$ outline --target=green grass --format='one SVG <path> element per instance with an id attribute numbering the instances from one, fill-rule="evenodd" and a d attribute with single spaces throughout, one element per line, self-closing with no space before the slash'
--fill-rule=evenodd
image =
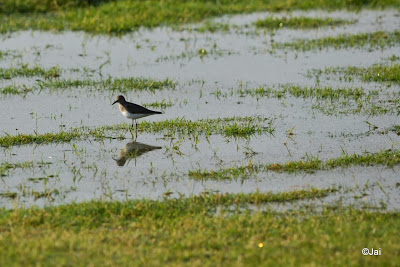
<path id="1" fill-rule="evenodd" d="M 207 119 L 193 121 L 180 118 L 169 120 L 150 122 L 143 121 L 138 124 L 138 132 L 164 133 L 166 135 L 196 137 L 200 135 L 208 136 L 214 134 L 220 134 L 227 137 L 247 138 L 253 135 L 259 135 L 267 133 L 274 134 L 273 120 L 267 121 L 267 119 L 258 117 L 231 117 L 229 118 Z M 101 140 L 109 138 L 116 138 L 125 139 L 125 135 L 127 131 L 131 130 L 131 123 L 123 123 L 109 126 L 101 126 L 94 128 L 83 127 L 77 128 L 72 128 L 66 131 L 38 134 L 21 134 L 13 135 L 7 134 L 0 137 L 0 146 L 9 147 L 9 146 L 29 144 L 43 144 L 67 142 L 87 138 L 93 138 L 97 140 Z"/>
<path id="2" fill-rule="evenodd" d="M 28 86 L 24 84 L 20 85 L 10 85 L 0 88 L 0 94 L 7 95 L 22 95 L 31 92 L 35 92 L 45 90 L 43 89 L 52 91 L 69 89 L 82 88 L 89 90 L 100 91 L 109 91 L 123 93 L 134 91 L 147 91 L 154 92 L 158 90 L 169 89 L 175 89 L 177 84 L 178 83 L 167 78 L 163 80 L 157 80 L 149 78 L 137 77 L 125 77 L 123 78 L 111 78 L 98 80 L 86 79 L 67 79 L 61 78 L 53 79 L 37 80 L 35 85 L 31 86 Z M 9 78 L 19 76 L 41 76 L 45 78 L 53 77 L 55 76 L 48 74 L 53 73 L 53 67 L 48 71 L 42 72 L 43 68 L 36 67 L 25 72 L 20 69 L 8 68 L 10 69 L 0 69 L 0 76 L 2 70 L 4 71 L 4 76 Z"/>
<path id="3" fill-rule="evenodd" d="M 212 58 L 217 59 L 217 58 L 237 53 L 237 52 L 230 50 L 222 49 L 218 48 L 216 43 L 215 43 L 211 45 L 212 46 L 201 48 L 196 50 L 192 50 L 181 52 L 180 54 L 164 56 L 161 56 L 156 59 L 156 62 L 174 61 L 185 60 L 191 60 L 194 58 L 198 58 L 202 60 L 204 58 Z"/>
<path id="4" fill-rule="evenodd" d="M 28 88 L 25 86 L 9 85 L 2 88 L 0 88 L 0 94 L 5 95 L 23 95 L 29 93 L 27 92 L 32 92 L 32 88 Z"/>
<path id="5" fill-rule="evenodd" d="M 163 80 L 156 80 L 148 78 L 136 77 L 128 77 L 124 78 L 111 78 L 99 80 L 84 79 L 80 80 L 64 79 L 49 80 L 37 82 L 40 89 L 57 90 L 61 89 L 78 88 L 92 88 L 96 90 L 103 91 L 115 91 L 123 93 L 133 91 L 142 91 L 147 90 L 153 92 L 167 88 L 175 89 L 177 83 L 167 78 Z"/>
<path id="6" fill-rule="evenodd" d="M 17 58 L 22 58 L 22 53 L 16 50 L 13 50 L 7 49 L 5 50 L 0 50 L 0 60 L 2 60 L 8 58 L 16 59 Z"/>
<path id="7" fill-rule="evenodd" d="M 274 194 L 264 193 L 217 195 L 207 195 L 176 199 L 167 199 L 163 201 L 133 200 L 125 202 L 90 202 L 52 207 L 41 209 L 35 208 L 6 210 L 0 208 L 0 247 L 0 261 L 6 266 L 36 265 L 49 266 L 89 266 L 159 266 L 164 265 L 205 266 L 265 266 L 334 265 L 349 266 L 372 265 L 398 265 L 400 260 L 398 237 L 400 233 L 399 213 L 357 210 L 353 208 L 324 208 L 320 211 L 311 212 L 307 208 L 298 211 L 274 212 L 248 211 L 248 204 L 262 206 L 270 202 L 309 198 L 324 196 L 333 191 L 312 189 Z M 363 256 L 360 251 L 364 248 L 381 248 L 382 256 Z"/>
<path id="8" fill-rule="evenodd" d="M 355 22 L 355 21 L 341 19 L 325 18 L 314 18 L 301 16 L 299 17 L 285 17 L 279 18 L 272 16 L 263 19 L 259 19 L 254 23 L 256 27 L 260 28 L 269 29 L 295 28 L 296 29 L 306 29 L 323 27 L 332 26 L 338 26 L 342 25 L 351 24 Z"/>
<path id="9" fill-rule="evenodd" d="M 48 78 L 54 78 L 59 77 L 61 73 L 61 69 L 57 66 L 55 66 L 49 69 L 46 69 L 39 66 L 30 67 L 26 64 L 22 64 L 17 67 L 5 68 L 0 68 L 0 79 L 9 79 L 17 77 L 35 77 L 33 76 Z"/>
<path id="10" fill-rule="evenodd" d="M 351 67 L 333 68 L 325 68 L 324 72 L 327 74 L 338 74 L 347 81 L 352 81 L 352 76 L 357 76 L 363 81 L 367 82 L 390 83 L 400 84 L 400 64 L 394 63 L 390 65 L 383 65 L 379 64 L 368 67 L 357 67 L 349 66 Z"/>
<path id="11" fill-rule="evenodd" d="M 148 103 L 141 104 L 144 106 L 148 108 L 159 108 L 163 109 L 174 106 L 170 98 L 167 102 L 167 100 L 163 99 L 164 100 Z"/>
<path id="12" fill-rule="evenodd" d="M 249 95 L 250 96 L 259 98 L 263 97 L 272 98 L 284 98 L 288 96 L 292 96 L 298 98 L 307 98 L 319 100 L 324 99 L 331 101 L 340 100 L 338 99 L 345 98 L 348 100 L 358 100 L 369 95 L 378 95 L 378 91 L 372 91 L 366 92 L 361 88 L 354 87 L 344 88 L 334 88 L 331 86 L 316 86 L 312 87 L 293 85 L 282 85 L 277 88 L 273 88 L 266 86 L 260 86 L 256 88 L 240 88 L 234 92 L 233 90 L 231 94 L 235 93 L 241 96 Z"/>
<path id="13" fill-rule="evenodd" d="M 283 172 L 293 173 L 300 172 L 306 172 L 310 173 L 323 170 L 330 170 L 334 168 L 342 167 L 343 168 L 353 166 L 369 166 L 384 165 L 389 167 L 400 164 L 400 150 L 385 150 L 377 153 L 366 153 L 359 155 L 355 154 L 351 155 L 346 154 L 340 157 L 330 159 L 323 161 L 314 157 L 309 157 L 304 161 L 291 161 L 283 163 L 254 164 L 250 162 L 249 164 L 242 166 L 235 166 L 218 170 L 203 170 L 199 169 L 188 172 L 189 177 L 196 180 L 205 180 L 209 179 L 214 180 L 229 180 L 239 178 L 248 178 L 253 175 L 264 171 Z"/>
<path id="14" fill-rule="evenodd" d="M 267 86 L 260 86 L 256 88 L 245 88 L 242 84 L 239 89 L 233 89 L 229 92 L 222 93 L 219 89 L 213 93 L 218 97 L 238 96 L 243 97 L 247 96 L 256 97 L 258 100 L 262 98 L 271 98 L 284 99 L 291 96 L 297 98 L 309 99 L 313 100 L 311 104 L 311 108 L 320 112 L 326 115 L 335 115 L 362 114 L 370 116 L 375 116 L 385 114 L 395 114 L 399 113 L 400 94 L 396 92 L 391 92 L 379 90 L 368 90 L 357 87 L 349 87 L 335 88 L 331 86 L 323 86 L 317 85 L 312 87 L 293 85 L 281 85 L 275 88 Z M 315 76 L 319 82 L 322 71 L 318 70 Z M 307 77 L 311 77 L 310 72 Z"/>
<path id="15" fill-rule="evenodd" d="M 338 49 L 349 48 L 363 48 L 374 49 L 378 48 L 382 49 L 399 45 L 400 41 L 400 31 L 388 32 L 379 31 L 371 33 L 349 34 L 341 34 L 337 36 L 333 37 L 327 37 L 316 39 L 312 39 L 308 40 L 304 39 L 299 39 L 292 42 L 282 43 L 273 43 L 272 47 L 279 49 L 291 49 L 299 51 L 320 50 L 330 48 Z"/>
<path id="16" fill-rule="evenodd" d="M 284 1 L 274 0 L 270 1 L 256 0 L 249 1 L 241 0 L 222 0 L 216 2 L 212 0 L 201 1 L 197 0 L 135 1 L 122 0 L 118 1 L 105 0 L 91 1 L 62 0 L 58 1 L 46 0 L 23 0 L 19 1 L 9 0 L 3 0 L 0 10 L 0 32 L 5 32 L 29 29 L 59 31 L 65 30 L 80 31 L 95 33 L 107 33 L 120 34 L 136 30 L 140 27 L 154 27 L 162 25 L 175 25 L 201 21 L 207 18 L 229 14 L 248 13 L 258 11 L 274 11 L 303 9 L 304 10 L 320 8 L 329 10 L 346 8 L 350 9 L 373 8 L 382 8 L 394 6 L 398 6 L 398 0 L 339 0 L 335 1 L 323 0 L 318 1 L 304 0 L 288 0 Z"/>
<path id="17" fill-rule="evenodd" d="M 9 174 L 9 170 L 11 169 L 14 170 L 18 168 L 22 168 L 22 169 L 26 168 L 30 168 L 34 166 L 33 162 L 31 161 L 26 161 L 24 162 L 13 163 L 5 162 L 1 162 L 0 165 L 0 177 L 6 176 Z M 40 166 L 39 163 L 38 165 Z"/>

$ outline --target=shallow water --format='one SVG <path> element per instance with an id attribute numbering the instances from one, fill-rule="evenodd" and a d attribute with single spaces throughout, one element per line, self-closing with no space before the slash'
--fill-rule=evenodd
<path id="1" fill-rule="evenodd" d="M 219 135 L 201 136 L 197 145 L 187 137 L 172 139 L 162 133 L 152 134 L 140 133 L 134 144 L 129 132 L 112 134 L 123 134 L 126 139 L 84 140 L 58 144 L 17 146 L 0 149 L 0 162 L 14 163 L 32 161 L 35 167 L 22 169 L 10 169 L 4 173 L 0 183 L 0 193 L 15 192 L 19 196 L 15 199 L 0 196 L 0 205 L 7 207 L 15 205 L 53 205 L 100 198 L 111 199 L 150 198 L 196 194 L 205 190 L 225 192 L 284 191 L 315 186 L 322 189 L 333 185 L 349 189 L 339 193 L 346 203 L 365 202 L 375 205 L 383 201 L 392 209 L 399 209 L 398 189 L 398 168 L 372 167 L 356 167 L 317 172 L 313 174 L 262 173 L 243 179 L 228 181 L 194 181 L 188 175 L 189 170 L 210 170 L 253 163 L 281 163 L 304 159 L 308 155 L 324 159 L 341 156 L 344 152 L 358 154 L 398 148 L 399 137 L 393 132 L 383 134 L 371 130 L 366 121 L 384 130 L 399 122 L 397 116 L 388 114 L 371 117 L 364 115 L 326 115 L 312 108 L 313 100 L 290 97 L 284 99 L 244 97 L 229 92 L 243 85 L 252 89 L 264 84 L 270 87 L 285 84 L 316 86 L 316 79 L 306 77 L 307 70 L 320 69 L 330 66 L 369 66 L 383 61 L 393 55 L 399 55 L 400 47 L 396 46 L 382 50 L 350 49 L 297 52 L 289 50 L 270 52 L 271 36 L 248 27 L 243 32 L 213 33 L 200 33 L 188 30 L 180 31 L 164 28 L 145 30 L 121 37 L 90 36 L 80 33 L 53 34 L 44 32 L 22 32 L 4 36 L 0 46 L 0 50 L 13 49 L 22 54 L 22 58 L 5 58 L 0 61 L 0 67 L 16 66 L 20 62 L 47 67 L 58 66 L 63 69 L 62 78 L 83 79 L 87 77 L 83 70 L 88 69 L 91 78 L 124 77 L 169 78 L 178 82 L 177 88 L 153 92 L 132 92 L 125 94 L 126 100 L 141 104 L 170 99 L 174 106 L 165 109 L 163 115 L 152 116 L 141 120 L 154 121 L 184 117 L 188 119 L 258 116 L 274 121 L 275 134 L 254 135 L 248 139 L 229 138 Z M 118 92 L 88 90 L 83 87 L 50 92 L 46 89 L 23 96 L 1 96 L 0 101 L 0 134 L 43 133 L 83 126 L 93 127 L 128 122 L 120 113 L 117 106 L 110 106 Z M 329 13 L 316 11 L 308 13 L 296 11 L 296 15 L 340 17 L 359 20 L 354 25 L 300 31 L 283 29 L 275 32 L 274 42 L 285 42 L 300 38 L 317 38 L 345 33 L 373 32 L 378 30 L 391 31 L 399 28 L 400 22 L 397 11 L 365 11 L 358 13 L 339 12 Z M 366 90 L 377 89 L 383 90 L 379 84 L 366 84 L 359 81 L 342 82 L 337 79 L 322 77 L 319 83 L 335 87 L 360 86 Z M 249 24 L 269 13 L 257 13 L 249 15 L 229 16 L 217 19 L 225 23 L 240 25 Z M 0 80 L 0 87 L 11 84 L 32 86 L 38 82 L 35 77 Z M 198 54 L 199 49 L 206 49 L 210 53 L 201 58 Z M 48 192 L 47 196 L 35 197 L 35 192 Z M 361 198 L 355 197 L 362 189 L 367 186 Z M 178 150 L 171 149 L 176 141 L 180 145 Z M 135 156 L 123 156 L 130 149 Z M 223 93 L 218 97 L 214 94 L 217 89 Z M 393 86 L 388 90 L 397 91 L 399 86 Z M 37 162 L 47 162 L 39 167 Z M 286 134 L 292 128 L 293 135 Z"/>

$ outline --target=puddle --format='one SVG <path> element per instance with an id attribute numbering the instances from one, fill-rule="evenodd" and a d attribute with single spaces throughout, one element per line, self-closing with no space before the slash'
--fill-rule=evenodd
<path id="1" fill-rule="evenodd" d="M 174 136 L 174 140 L 162 133 L 140 133 L 136 141 L 131 140 L 130 132 L 119 132 L 127 139 L 119 140 L 107 138 L 101 141 L 92 138 L 64 143 L 41 145 L 28 145 L 0 148 L 0 162 L 14 163 L 31 161 L 34 167 L 7 169 L 0 180 L 0 205 L 10 208 L 14 205 L 53 205 L 96 199 L 116 199 L 176 197 L 200 193 L 205 190 L 222 192 L 285 191 L 313 186 L 324 188 L 334 185 L 353 189 L 342 194 L 345 203 L 365 202 L 375 204 L 384 201 L 389 209 L 399 209 L 398 168 L 374 167 L 356 167 L 317 172 L 313 174 L 260 173 L 247 179 L 234 179 L 230 181 L 195 181 L 188 176 L 189 170 L 215 170 L 228 167 L 246 165 L 249 161 L 266 164 L 302 160 L 308 155 L 324 160 L 348 153 L 378 152 L 384 149 L 398 149 L 399 138 L 395 132 L 380 133 L 370 128 L 370 124 L 386 129 L 398 123 L 396 113 L 369 117 L 365 115 L 348 115 L 328 116 L 312 108 L 313 100 L 287 96 L 283 98 L 259 98 L 229 94 L 245 84 L 251 88 L 289 84 L 305 86 L 316 86 L 316 80 L 306 76 L 308 70 L 348 66 L 369 66 L 383 61 L 391 56 L 400 54 L 400 46 L 379 50 L 351 49 L 312 51 L 308 52 L 280 51 L 269 53 L 271 35 L 249 29 L 248 34 L 233 31 L 226 33 L 202 33 L 158 28 L 151 31 L 142 31 L 118 38 L 99 36 L 91 37 L 81 33 L 52 34 L 44 32 L 22 32 L 3 37 L 0 50 L 17 50 L 23 57 L 6 57 L 0 60 L 0 67 L 17 66 L 19 62 L 49 68 L 57 65 L 63 70 L 61 79 L 105 79 L 109 77 L 142 77 L 156 79 L 172 79 L 178 83 L 175 89 L 168 88 L 154 92 L 134 91 L 125 94 L 126 100 L 141 104 L 170 101 L 173 105 L 164 109 L 164 114 L 140 119 L 150 122 L 184 117 L 189 120 L 215 118 L 255 116 L 274 120 L 274 134 L 254 135 L 247 139 L 228 138 L 218 134 L 208 136 L 200 135 L 198 143 L 188 137 Z M 130 121 L 123 117 L 116 106 L 111 105 L 118 92 L 83 87 L 54 90 L 36 90 L 25 95 L 4 95 L 0 97 L 0 136 L 55 132 L 81 126 L 96 127 Z M 357 19 L 355 24 L 338 27 L 296 31 L 283 29 L 274 32 L 274 42 L 285 42 L 300 38 L 310 39 L 341 34 L 397 30 L 400 22 L 395 11 L 363 11 L 359 13 L 338 12 L 328 13 L 316 11 L 292 13 L 296 15 Z M 356 80 L 345 82 L 334 78 L 321 76 L 320 84 L 335 87 L 358 86 L 365 90 L 382 89 L 382 85 L 375 83 L 367 84 Z M 270 14 L 256 13 L 249 15 L 227 16 L 216 20 L 221 22 L 238 25 L 249 24 Z M 10 84 L 36 86 L 38 77 L 26 78 L 17 77 L 10 80 L 0 80 L 0 89 Z M 201 48 L 211 52 L 203 56 L 198 53 Z M 399 85 L 392 85 L 391 91 L 398 91 Z M 365 194 L 358 192 L 366 185 Z M 216 90 L 222 91 L 220 96 L 215 94 Z M 154 110 L 162 110 L 156 107 L 149 107 Z M 293 135 L 287 135 L 291 128 Z"/>

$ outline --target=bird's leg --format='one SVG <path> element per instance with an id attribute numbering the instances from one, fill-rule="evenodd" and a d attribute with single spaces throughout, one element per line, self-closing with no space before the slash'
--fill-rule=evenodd
<path id="1" fill-rule="evenodd" d="M 130 129 L 129 130 L 132 136 L 132 140 L 133 139 L 133 118 L 132 121 L 132 126 L 128 128 Z"/>
<path id="2" fill-rule="evenodd" d="M 136 128 L 135 126 L 136 130 L 136 137 L 137 139 L 138 128 L 137 124 L 137 120 L 135 120 L 135 122 Z"/>

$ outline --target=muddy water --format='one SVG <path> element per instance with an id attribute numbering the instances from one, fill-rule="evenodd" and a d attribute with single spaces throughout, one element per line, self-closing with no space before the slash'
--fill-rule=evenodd
<path id="1" fill-rule="evenodd" d="M 264 173 L 228 181 L 194 181 L 188 177 L 189 170 L 208 170 L 246 165 L 250 160 L 254 163 L 280 163 L 304 159 L 309 155 L 324 159 L 341 156 L 344 151 L 348 153 L 378 152 L 383 149 L 398 148 L 399 137 L 394 133 L 381 134 L 377 131 L 372 131 L 366 121 L 383 129 L 399 123 L 397 116 L 388 114 L 371 117 L 360 115 L 327 116 L 312 108 L 313 101 L 289 97 L 282 99 L 255 98 L 230 95 L 230 91 L 238 89 L 241 83 L 251 88 L 261 85 L 274 86 L 287 83 L 299 85 L 316 86 L 315 79 L 306 77 L 307 70 L 318 69 L 328 66 L 367 66 L 381 62 L 393 55 L 400 55 L 400 46 L 379 50 L 357 49 L 312 51 L 308 52 L 280 51 L 270 52 L 271 36 L 249 27 L 240 32 L 233 30 L 227 33 L 202 33 L 161 28 L 150 31 L 144 30 L 121 37 L 90 36 L 80 33 L 53 34 L 42 32 L 21 32 L 2 37 L 0 50 L 15 49 L 23 58 L 5 58 L 0 61 L 0 67 L 16 66 L 20 62 L 48 67 L 57 65 L 64 70 L 62 78 L 83 79 L 88 77 L 83 70 L 88 68 L 92 79 L 111 77 L 143 77 L 157 79 L 169 78 L 178 82 L 177 88 L 151 92 L 144 91 L 125 93 L 127 100 L 140 104 L 170 99 L 174 105 L 165 109 L 163 115 L 149 117 L 144 120 L 153 121 L 183 117 L 189 119 L 258 116 L 274 120 L 275 134 L 255 135 L 248 139 L 234 139 L 216 135 L 206 138 L 202 135 L 198 144 L 186 137 L 165 137 L 163 133 L 149 134 L 140 133 L 136 141 L 131 140 L 130 132 L 122 133 L 126 139 L 84 140 L 63 144 L 14 146 L 0 149 L 0 161 L 11 163 L 30 161 L 35 165 L 31 168 L 10 169 L 3 174 L 0 185 L 0 193 L 12 192 L 19 193 L 16 199 L 0 197 L 0 205 L 8 207 L 15 205 L 50 205 L 95 199 L 159 198 L 171 193 L 170 197 L 200 193 L 205 190 L 225 192 L 280 191 L 311 187 L 343 186 L 340 194 L 346 203 L 365 202 L 374 206 L 383 202 L 391 209 L 399 209 L 398 188 L 398 168 L 389 169 L 382 167 L 358 167 L 306 174 Z M 127 121 L 111 103 L 118 92 L 100 91 L 84 88 L 71 88 L 66 90 L 33 92 L 23 96 L 1 96 L 0 101 L 0 134 L 43 133 L 83 126 L 95 127 Z M 392 31 L 399 28 L 398 14 L 393 11 L 377 12 L 365 11 L 360 13 L 337 12 L 333 13 L 314 12 L 294 14 L 312 16 L 325 16 L 357 19 L 357 23 L 340 27 L 298 31 L 282 29 L 273 33 L 274 42 L 285 42 L 300 38 L 312 39 L 346 33 L 372 32 L 377 30 Z M 367 90 L 381 88 L 380 84 L 366 84 L 359 81 L 347 82 L 322 77 L 319 84 L 337 87 L 350 86 L 361 86 Z M 268 13 L 224 17 L 217 20 L 230 24 L 244 25 L 270 14 Z M 32 86 L 37 82 L 35 77 L 0 81 L 1 87 L 11 84 Z M 198 49 L 204 49 L 210 53 L 201 58 Z M 217 97 L 214 93 L 217 89 L 227 94 Z M 392 86 L 390 90 L 397 91 L 399 86 Z M 292 128 L 293 135 L 286 134 Z M 180 148 L 173 150 L 174 143 Z"/>

